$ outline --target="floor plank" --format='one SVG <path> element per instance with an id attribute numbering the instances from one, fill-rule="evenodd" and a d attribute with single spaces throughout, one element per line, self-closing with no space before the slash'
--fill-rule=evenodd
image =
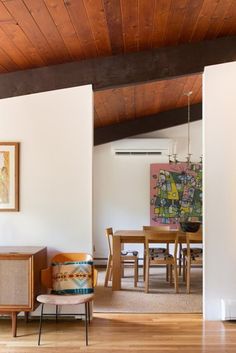
<path id="1" fill-rule="evenodd" d="M 84 339 L 85 334 L 84 327 L 84 322 L 77 320 L 61 320 L 56 324 L 54 320 L 48 320 L 43 324 L 42 343 L 41 347 L 37 347 L 37 338 L 38 322 L 35 320 L 27 324 L 23 320 L 19 320 L 18 337 L 13 339 L 10 335 L 10 321 L 5 319 L 0 320 L 0 353 L 30 353 L 38 351 L 42 353 L 60 353 L 64 352 L 68 353 L 81 352 L 97 353 L 108 352 L 116 353 L 120 352 L 124 353 L 143 352 L 161 352 L 170 353 L 174 352 L 209 353 L 227 353 L 236 352 L 236 324 L 233 322 L 203 322 L 201 315 L 197 314 L 100 314 L 96 313 L 89 329 L 89 346 L 85 348 Z"/>

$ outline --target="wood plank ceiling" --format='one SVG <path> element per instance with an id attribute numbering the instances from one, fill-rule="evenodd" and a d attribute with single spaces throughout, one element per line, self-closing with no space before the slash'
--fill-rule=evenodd
<path id="1" fill-rule="evenodd" d="M 202 98 L 202 75 L 191 75 L 174 79 L 149 83 L 101 91 L 96 92 L 94 97 L 95 107 L 95 115 L 94 119 L 95 127 L 107 126 L 112 124 L 152 115 L 175 108 L 186 106 L 187 102 L 187 98 L 184 94 L 187 92 L 192 91 L 191 104 L 195 104 L 201 102 Z"/>
<path id="2" fill-rule="evenodd" d="M 1 0 L 0 5 L 0 73 L 15 71 L 101 56 L 114 55 L 151 49 L 166 46 L 175 46 L 179 44 L 193 42 L 225 36 L 236 35 L 236 0 L 231 0 Z M 142 85 L 119 88 L 95 93 L 95 126 L 99 127 L 152 114 L 186 105 L 186 98 L 182 94 L 190 89 L 194 92 L 191 102 L 196 103 L 201 101 L 201 75 L 195 75 L 161 82 L 155 82 Z"/>

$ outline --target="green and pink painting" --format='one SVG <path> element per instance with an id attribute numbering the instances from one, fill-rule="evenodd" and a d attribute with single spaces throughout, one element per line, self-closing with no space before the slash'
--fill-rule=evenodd
<path id="1" fill-rule="evenodd" d="M 151 180 L 150 184 L 151 188 L 150 193 L 151 197 L 150 208 L 150 224 L 154 226 L 166 224 L 174 228 L 178 226 L 180 221 L 198 221 L 202 222 L 202 164 L 195 164 L 180 163 L 176 164 L 151 164 L 150 168 L 151 176 Z"/>

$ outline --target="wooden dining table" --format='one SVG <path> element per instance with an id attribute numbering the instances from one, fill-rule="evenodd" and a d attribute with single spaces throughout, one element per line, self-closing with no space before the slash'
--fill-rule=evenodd
<path id="1" fill-rule="evenodd" d="M 133 243 L 144 244 L 145 242 L 145 236 L 146 232 L 142 230 L 117 230 L 113 235 L 113 269 L 112 290 L 114 291 L 121 290 L 121 252 L 123 244 L 135 244 Z M 164 233 L 178 233 L 179 237 L 179 243 L 186 243 L 186 236 L 184 232 L 177 230 L 169 230 Z M 163 236 L 163 241 L 158 240 L 158 243 L 167 243 Z"/>

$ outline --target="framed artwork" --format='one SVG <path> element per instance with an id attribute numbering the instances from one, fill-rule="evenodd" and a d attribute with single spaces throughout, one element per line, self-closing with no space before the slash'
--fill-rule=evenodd
<path id="1" fill-rule="evenodd" d="M 19 211 L 19 143 L 15 142 L 0 142 L 0 211 Z"/>
<path id="2" fill-rule="evenodd" d="M 190 166 L 186 163 L 180 163 L 178 164 L 151 164 L 150 171 L 150 199 L 150 224 L 154 226 L 164 224 L 168 225 L 172 228 L 176 228 L 179 224 L 180 221 L 202 221 L 202 164 L 191 164 Z"/>

